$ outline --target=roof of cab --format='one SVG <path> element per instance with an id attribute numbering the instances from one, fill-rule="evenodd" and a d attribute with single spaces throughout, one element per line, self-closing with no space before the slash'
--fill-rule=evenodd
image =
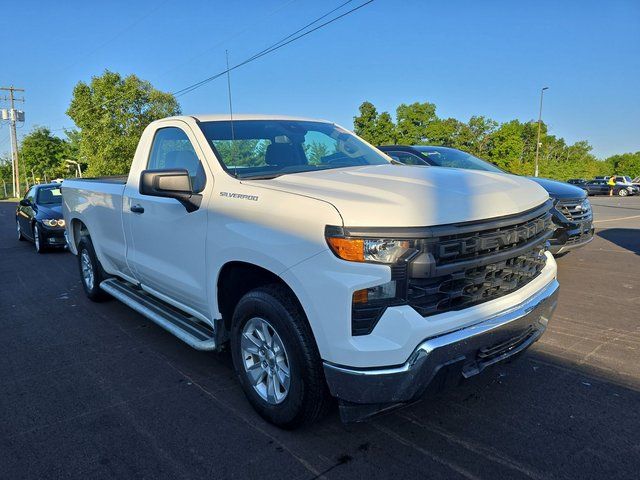
<path id="1" fill-rule="evenodd" d="M 297 121 L 305 121 L 329 123 L 333 123 L 325 120 L 285 115 L 249 114 L 239 114 L 233 113 L 233 121 L 256 120 L 274 120 Z M 180 119 L 181 120 L 194 119 L 199 122 L 229 121 L 231 116 L 227 113 L 225 114 L 197 114 L 177 116 L 165 118 L 160 120 Z"/>

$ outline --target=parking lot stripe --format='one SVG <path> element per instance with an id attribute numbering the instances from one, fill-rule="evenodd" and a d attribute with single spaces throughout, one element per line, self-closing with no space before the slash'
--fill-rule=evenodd
<path id="1" fill-rule="evenodd" d="M 612 219 L 600 220 L 595 221 L 592 223 L 601 223 L 608 222 L 625 220 L 637 218 L 640 218 L 640 215 L 636 215 L 632 216 L 622 217 Z"/>

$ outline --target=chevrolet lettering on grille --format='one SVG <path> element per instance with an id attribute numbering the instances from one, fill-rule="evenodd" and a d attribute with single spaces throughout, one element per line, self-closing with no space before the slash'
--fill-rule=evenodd
<path id="1" fill-rule="evenodd" d="M 481 233 L 477 236 L 451 240 L 442 242 L 437 245 L 437 254 L 438 258 L 444 260 L 455 257 L 479 253 L 485 251 L 489 251 L 523 243 L 532 238 L 549 229 L 551 222 L 550 217 L 544 217 L 535 220 L 524 225 L 509 229 L 497 231 L 485 234 Z"/>

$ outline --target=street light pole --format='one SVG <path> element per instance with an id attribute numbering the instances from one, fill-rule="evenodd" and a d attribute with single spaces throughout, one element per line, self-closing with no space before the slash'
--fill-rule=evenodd
<path id="1" fill-rule="evenodd" d="M 541 124 L 541 120 L 543 101 L 543 97 L 544 91 L 550 87 L 545 87 L 541 89 L 540 102 L 539 115 L 538 122 L 537 141 L 536 146 L 535 167 L 535 171 L 534 176 L 537 177 L 539 176 L 539 152 L 540 144 Z"/>

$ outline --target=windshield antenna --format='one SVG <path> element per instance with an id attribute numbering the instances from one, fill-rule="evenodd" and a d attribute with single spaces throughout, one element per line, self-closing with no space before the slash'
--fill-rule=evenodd
<path id="1" fill-rule="evenodd" d="M 228 50 L 225 50 L 226 59 L 228 92 L 229 106 L 232 144 L 231 145 L 231 154 L 232 160 L 234 167 L 234 174 L 235 178 L 238 178 L 237 165 L 235 165 L 236 158 L 235 157 L 235 136 L 233 118 L 232 98 L 231 81 L 230 74 L 229 61 Z"/>

